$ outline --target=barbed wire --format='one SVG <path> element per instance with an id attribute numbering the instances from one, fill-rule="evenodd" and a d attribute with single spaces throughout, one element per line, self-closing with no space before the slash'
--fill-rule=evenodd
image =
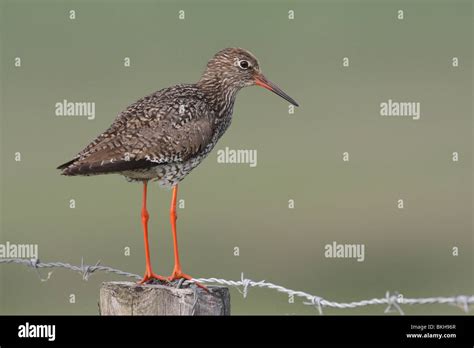
<path id="1" fill-rule="evenodd" d="M 204 284 L 217 284 L 235 287 L 246 299 L 249 288 L 255 287 L 260 288 L 268 288 L 287 295 L 304 299 L 303 304 L 312 306 L 318 309 L 319 314 L 323 314 L 323 308 L 351 309 L 374 305 L 386 305 L 385 313 L 395 312 L 404 315 L 401 305 L 413 305 L 446 304 L 458 306 L 467 313 L 474 302 L 474 295 L 462 295 L 447 297 L 405 298 L 397 293 L 386 292 L 385 297 L 343 303 L 332 301 L 301 291 L 292 290 L 263 280 L 259 281 L 255 281 L 245 278 L 242 272 L 240 280 L 228 280 L 216 278 L 197 278 L 193 280 Z M 52 272 L 49 272 L 47 277 L 43 278 L 38 270 L 44 268 L 62 268 L 72 270 L 81 274 L 84 281 L 88 279 L 96 271 L 110 273 L 139 280 L 142 276 L 110 267 L 100 265 L 100 261 L 93 265 L 88 265 L 84 263 L 84 259 L 81 259 L 81 264 L 77 265 L 61 262 L 52 262 L 44 263 L 37 259 L 9 258 L 1 258 L 0 263 L 11 264 L 23 264 L 34 269 L 37 273 L 41 281 L 46 281 L 50 279 Z"/>

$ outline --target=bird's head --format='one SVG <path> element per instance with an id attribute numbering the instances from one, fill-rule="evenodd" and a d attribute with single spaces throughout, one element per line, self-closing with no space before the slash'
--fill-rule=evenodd
<path id="1" fill-rule="evenodd" d="M 232 89 L 237 91 L 244 87 L 256 85 L 263 87 L 273 92 L 286 100 L 292 104 L 298 106 L 297 102 L 280 89 L 278 86 L 268 80 L 262 73 L 257 59 L 253 54 L 246 50 L 241 48 L 227 48 L 218 52 L 208 63 L 200 82 L 209 85 L 214 84 L 220 88 L 225 88 Z"/>

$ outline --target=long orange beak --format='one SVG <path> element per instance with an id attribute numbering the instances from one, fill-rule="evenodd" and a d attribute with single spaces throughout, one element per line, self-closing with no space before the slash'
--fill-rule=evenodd
<path id="1" fill-rule="evenodd" d="M 284 92 L 276 85 L 267 79 L 266 78 L 266 77 L 261 74 L 260 74 L 255 77 L 255 84 L 269 90 L 283 98 L 295 106 L 299 106 L 297 102 L 292 98 Z"/>

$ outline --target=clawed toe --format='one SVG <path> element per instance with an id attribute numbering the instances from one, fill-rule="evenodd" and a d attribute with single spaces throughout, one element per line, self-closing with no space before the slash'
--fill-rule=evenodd
<path id="1" fill-rule="evenodd" d="M 159 275 L 152 272 L 150 273 L 146 273 L 142 279 L 136 284 L 140 284 L 141 285 L 153 280 L 158 280 L 162 281 L 167 282 L 167 279 L 164 277 L 160 275 Z"/>
<path id="2" fill-rule="evenodd" d="M 176 270 L 166 279 L 169 281 L 179 280 L 182 279 L 191 281 L 199 287 L 209 292 L 209 290 L 207 287 L 200 283 L 196 281 L 190 275 L 180 272 L 182 271 L 176 271 Z"/>

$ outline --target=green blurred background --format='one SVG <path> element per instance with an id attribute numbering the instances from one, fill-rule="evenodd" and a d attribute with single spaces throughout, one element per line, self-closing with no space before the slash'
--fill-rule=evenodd
<path id="1" fill-rule="evenodd" d="M 255 87 L 242 90 L 235 106 L 233 123 L 212 154 L 179 187 L 186 206 L 179 211 L 178 229 L 183 270 L 196 277 L 240 278 L 241 271 L 250 279 L 268 281 L 340 302 L 382 297 L 388 289 L 410 297 L 448 296 L 473 293 L 472 146 L 472 2 L 464 1 L 154 1 L 1 1 L 1 243 L 38 243 L 41 261 L 97 262 L 142 275 L 144 268 L 143 240 L 140 219 L 141 187 L 115 175 L 79 178 L 61 177 L 55 167 L 70 158 L 111 123 L 118 112 L 140 97 L 172 84 L 197 81 L 208 59 L 223 47 L 238 46 L 251 50 L 259 59 L 264 73 L 301 104 L 293 116 L 288 114 L 288 104 L 269 92 Z M 123 280 L 119 276 L 94 274 L 87 283 L 72 271 L 54 270 L 49 281 L 41 282 L 33 270 L 17 265 L 0 265 L 0 314 L 96 314 L 100 283 L 109 280 Z M 170 193 L 152 184 L 149 193 L 151 255 L 156 272 L 167 275 L 172 271 L 172 241 L 168 217 Z M 317 310 L 271 290 L 251 289 L 246 300 L 232 289 L 232 314 L 317 314 Z M 380 117 L 379 103 L 389 100 L 421 102 L 421 120 Z M 56 117 L 54 104 L 63 100 L 96 102 L 96 120 L 83 117 Z M 216 150 L 227 147 L 235 149 L 258 149 L 258 166 L 218 164 Z M 324 246 L 331 243 L 365 243 L 365 261 L 324 258 Z M 408 314 L 460 314 L 461 309 L 446 305 L 403 307 Z M 325 314 L 380 314 L 384 306 L 352 310 L 325 310 Z M 342 68 L 342 57 L 350 57 L 350 68 Z M 460 67 L 452 68 L 451 57 L 459 57 Z M 399 198 L 405 199 L 405 210 L 396 209 Z M 14 68 L 14 57 L 21 57 L 22 68 Z M 350 152 L 350 163 L 341 161 L 344 151 Z M 131 58 L 131 68 L 123 67 L 124 56 Z M 405 20 L 397 20 L 398 9 L 405 10 Z M 460 162 L 451 162 L 453 151 L 459 152 Z M 70 9 L 76 10 L 76 20 L 68 19 Z M 14 152 L 21 152 L 22 162 L 14 161 Z M 185 10 L 185 21 L 178 19 L 178 10 Z M 295 10 L 295 20 L 288 20 L 288 10 Z M 69 209 L 69 199 L 76 199 L 76 209 Z M 288 199 L 295 199 L 295 209 L 288 209 Z M 459 246 L 459 257 L 452 256 L 452 247 Z M 76 294 L 76 304 L 69 303 L 69 294 Z M 124 256 L 124 247 L 131 247 L 131 256 Z M 234 247 L 240 247 L 240 256 L 234 256 Z"/>

